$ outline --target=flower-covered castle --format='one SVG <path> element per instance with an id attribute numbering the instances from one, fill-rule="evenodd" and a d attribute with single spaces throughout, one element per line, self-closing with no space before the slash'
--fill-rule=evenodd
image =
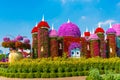
<path id="1" fill-rule="evenodd" d="M 47 57 L 51 56 L 52 57 L 62 56 L 64 52 L 68 57 L 79 57 L 84 56 L 88 58 L 89 57 L 94 57 L 99 56 L 104 58 L 109 57 L 111 57 L 120 56 L 120 24 L 115 24 L 111 26 L 110 27 L 105 33 L 104 29 L 102 27 L 98 26 L 98 28 L 96 28 L 93 34 L 92 34 L 86 30 L 86 32 L 84 32 L 84 36 L 81 36 L 81 32 L 77 25 L 73 23 L 68 20 L 68 22 L 61 25 L 58 31 L 58 33 L 52 26 L 52 30 L 49 30 L 50 27 L 46 21 L 44 21 L 44 16 L 42 20 L 42 21 L 37 24 L 32 30 L 32 57 L 34 58 Z M 106 37 L 105 35 L 106 33 Z"/>

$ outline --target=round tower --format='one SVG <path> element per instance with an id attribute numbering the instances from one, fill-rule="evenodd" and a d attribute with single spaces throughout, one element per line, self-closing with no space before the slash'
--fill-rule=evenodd
<path id="1" fill-rule="evenodd" d="M 98 36 L 95 34 L 91 34 L 91 35 L 88 40 L 89 40 L 90 44 L 90 53 L 91 57 L 94 57 L 99 56 L 100 52 L 99 48 L 99 44 L 98 40 L 99 40 Z"/>
<path id="2" fill-rule="evenodd" d="M 86 27 L 86 32 L 85 30 L 84 35 L 87 41 L 88 37 L 89 39 L 90 33 Z"/>
<path id="3" fill-rule="evenodd" d="M 95 31 L 95 32 L 99 38 L 100 51 L 100 56 L 104 58 L 106 57 L 106 44 L 104 39 L 105 37 L 104 33 L 105 33 L 103 29 L 103 27 L 102 29 L 99 23 L 98 29 L 97 27 Z"/>
<path id="4" fill-rule="evenodd" d="M 47 22 L 45 21 L 44 20 L 44 15 L 41 22 L 39 22 L 39 23 L 37 27 L 38 27 L 38 55 L 39 59 L 41 57 L 48 57 L 49 55 L 49 35 L 48 31 L 49 33 L 49 28 L 50 28 Z"/>
<path id="5" fill-rule="evenodd" d="M 111 27 L 111 23 L 110 26 L 110 27 L 106 32 L 107 36 L 107 40 L 108 48 L 107 48 L 109 53 L 109 57 L 115 57 L 116 55 L 116 38 L 115 40 L 116 36 L 116 31 Z"/>
<path id="6" fill-rule="evenodd" d="M 33 58 L 37 58 L 38 56 L 37 52 L 38 54 L 38 37 L 37 39 L 38 33 L 38 28 L 36 23 L 36 26 L 32 29 L 31 34 L 32 32 L 32 56 Z"/>
<path id="7" fill-rule="evenodd" d="M 116 32 L 116 39 L 117 51 L 117 56 L 119 56 L 120 58 L 120 24 L 113 24 L 112 27 Z"/>
<path id="8" fill-rule="evenodd" d="M 50 43 L 50 56 L 53 57 L 57 57 L 58 55 L 58 43 L 57 39 L 58 35 L 57 31 L 55 30 L 53 24 L 52 26 L 52 30 L 49 31 Z"/>

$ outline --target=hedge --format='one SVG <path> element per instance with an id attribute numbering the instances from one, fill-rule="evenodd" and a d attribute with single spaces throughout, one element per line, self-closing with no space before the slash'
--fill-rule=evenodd
<path id="1" fill-rule="evenodd" d="M 100 74 L 104 74 L 106 70 L 110 70 L 116 73 L 119 73 L 120 71 L 120 59 L 116 57 L 116 58 L 103 59 L 98 57 L 96 58 L 91 58 L 87 59 L 83 58 L 75 59 L 77 58 L 62 58 L 58 57 L 54 58 L 48 58 L 32 59 L 24 59 L 20 61 L 14 63 L 10 63 L 9 66 L 7 62 L 7 66 L 6 68 L 6 63 L 4 67 L 0 67 L 0 76 L 10 77 L 27 78 L 25 77 L 30 78 L 46 78 L 63 77 L 80 76 L 87 76 L 89 74 L 89 70 L 96 68 L 100 71 Z"/>

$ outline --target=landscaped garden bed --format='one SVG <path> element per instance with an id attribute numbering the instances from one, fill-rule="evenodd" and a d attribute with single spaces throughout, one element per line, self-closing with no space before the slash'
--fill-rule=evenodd
<path id="1" fill-rule="evenodd" d="M 17 61 L 13 63 L 0 63 L 0 76 L 10 77 L 21 78 L 49 78 L 64 77 L 81 76 L 87 76 L 89 75 L 89 71 L 92 69 L 93 69 L 97 68 L 100 72 L 100 74 L 105 74 L 105 71 L 108 70 L 109 70 L 117 74 L 120 72 L 120 59 L 118 58 L 111 58 L 107 59 L 97 58 L 88 58 L 90 59 L 82 58 L 77 58 L 79 59 L 73 58 L 67 58 L 61 57 L 63 58 L 57 57 L 53 58 L 48 58 L 32 59 L 22 59 L 21 61 Z"/>

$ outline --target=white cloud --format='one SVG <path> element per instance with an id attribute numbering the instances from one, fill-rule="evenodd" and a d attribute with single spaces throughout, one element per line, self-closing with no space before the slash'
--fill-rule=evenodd
<path id="1" fill-rule="evenodd" d="M 81 19 L 84 20 L 86 19 L 86 16 L 81 16 Z"/>
<path id="2" fill-rule="evenodd" d="M 117 5 L 117 7 L 120 7 L 120 2 L 118 2 Z"/>
<path id="3" fill-rule="evenodd" d="M 88 3 L 93 1 L 95 0 L 60 0 L 63 5 L 69 2 L 83 2 Z M 100 0 L 97 0 L 98 3 Z"/>
<path id="4" fill-rule="evenodd" d="M 107 25 L 111 23 L 116 22 L 115 20 L 110 19 L 108 20 L 107 20 L 103 22 L 99 22 L 98 25 Z"/>
<path id="5" fill-rule="evenodd" d="M 66 2 L 66 0 L 61 0 L 62 4 L 65 4 Z"/>

